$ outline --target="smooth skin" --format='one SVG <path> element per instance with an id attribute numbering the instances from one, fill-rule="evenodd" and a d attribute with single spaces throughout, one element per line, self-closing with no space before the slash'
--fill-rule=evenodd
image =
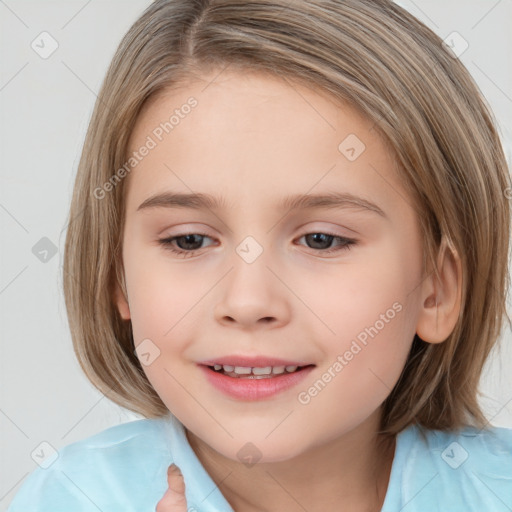
<path id="1" fill-rule="evenodd" d="M 276 511 L 379 512 L 385 497 L 396 443 L 378 443 L 381 406 L 400 376 L 416 332 L 427 343 L 442 343 L 454 329 L 460 308 L 461 269 L 459 256 L 443 243 L 438 257 L 439 281 L 429 269 L 422 269 L 422 242 L 414 202 L 400 184 L 394 160 L 371 123 L 348 105 L 335 102 L 331 97 L 285 80 L 256 73 L 241 73 L 229 70 L 212 72 L 150 101 L 139 116 L 130 141 L 130 151 L 137 151 L 157 127 L 192 96 L 199 102 L 129 173 L 122 252 L 128 298 L 117 287 L 114 298 L 122 319 L 131 321 L 136 346 L 149 338 L 160 354 L 143 370 L 166 406 L 184 424 L 191 447 L 236 512 Z M 229 398 L 208 383 L 197 363 L 228 354 L 274 356 L 316 365 L 303 384 L 267 399 L 253 402 Z M 289 210 L 279 205 L 287 195 L 347 192 L 372 202 L 384 213 L 353 206 Z M 202 209 L 157 207 L 138 210 L 139 205 L 152 195 L 166 191 L 209 194 L 226 199 L 224 207 Z M 317 383 L 366 328 L 384 325 L 306 405 L 297 396 Z M 184 484 L 171 472 L 168 481 L 169 489 L 158 505 L 158 512 L 185 511 Z M 250 265 L 237 253 L 236 248 L 250 235 L 264 251 Z M 352 133 L 366 146 L 353 162 L 338 147 Z M 262 458 L 249 468 L 236 453 L 250 441 L 258 448 Z M 170 243 L 176 249 L 196 251 L 184 258 L 173 253 L 158 240 L 182 236 Z M 390 320 L 376 323 L 397 303 L 402 307 Z M 349 248 L 338 236 L 357 241 Z M 334 238 L 323 237 L 314 233 L 334 234 Z M 182 235 L 197 233 L 191 240 Z"/>

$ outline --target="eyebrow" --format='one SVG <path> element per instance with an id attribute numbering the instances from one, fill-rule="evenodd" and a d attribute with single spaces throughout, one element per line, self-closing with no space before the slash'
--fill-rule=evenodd
<path id="1" fill-rule="evenodd" d="M 378 206 L 372 202 L 364 198 L 348 193 L 331 192 L 333 193 L 317 194 L 293 195 L 285 197 L 281 203 L 281 207 L 286 210 L 323 208 L 328 209 L 353 208 L 373 212 L 385 218 L 387 217 L 384 211 Z M 224 197 L 216 198 L 212 195 L 201 193 L 180 193 L 167 191 L 169 192 L 160 193 L 153 195 L 142 202 L 137 209 L 137 211 L 146 210 L 154 208 L 184 208 L 217 210 L 227 208 L 228 204 Z"/>

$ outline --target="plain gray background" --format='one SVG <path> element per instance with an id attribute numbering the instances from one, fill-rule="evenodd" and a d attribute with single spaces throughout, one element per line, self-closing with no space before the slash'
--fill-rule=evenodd
<path id="1" fill-rule="evenodd" d="M 38 466 L 31 456 L 45 441 L 56 449 L 109 427 L 139 417 L 111 403 L 92 387 L 82 374 L 73 354 L 62 292 L 62 259 L 69 202 L 84 135 L 101 82 L 121 37 L 150 2 L 146 0 L 114 1 L 91 0 L 31 1 L 0 0 L 0 142 L 0 230 L 1 234 L 0 287 L 0 511 L 4 511 L 28 473 Z M 444 39 L 455 31 L 470 45 L 459 57 L 474 77 L 494 111 L 505 143 L 509 164 L 512 159 L 512 0 L 399 0 L 399 4 L 411 11 Z M 482 379 L 483 407 L 490 422 L 495 425 L 512 427 L 512 359 L 511 334 L 507 325 L 500 341 L 501 352 L 493 354 Z M 49 58 L 43 58 L 31 46 L 45 30 L 59 45 Z M 49 249 L 45 262 L 36 255 L 40 246 Z M 51 49 L 50 39 L 46 39 L 45 50 Z"/>

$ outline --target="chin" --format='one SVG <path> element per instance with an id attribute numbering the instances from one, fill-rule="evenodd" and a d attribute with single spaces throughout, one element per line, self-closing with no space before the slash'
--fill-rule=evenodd
<path id="1" fill-rule="evenodd" d="M 227 445 L 210 444 L 210 446 L 225 457 L 234 461 L 245 464 L 249 467 L 254 464 L 284 462 L 300 455 L 304 450 L 298 450 L 298 446 L 304 447 L 299 440 L 288 437 L 286 444 L 284 444 L 284 440 L 277 436 L 272 442 L 268 439 L 263 441 L 256 439 L 252 442 L 250 436 L 245 436 L 244 440 L 240 441 L 236 439 L 230 440 Z"/>

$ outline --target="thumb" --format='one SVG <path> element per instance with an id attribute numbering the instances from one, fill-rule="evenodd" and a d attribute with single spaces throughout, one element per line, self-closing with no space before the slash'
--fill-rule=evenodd
<path id="1" fill-rule="evenodd" d="M 168 488 L 156 507 L 156 512 L 187 512 L 187 504 L 185 494 L 185 485 L 184 478 L 179 468 L 174 463 L 169 466 L 167 473 Z"/>

